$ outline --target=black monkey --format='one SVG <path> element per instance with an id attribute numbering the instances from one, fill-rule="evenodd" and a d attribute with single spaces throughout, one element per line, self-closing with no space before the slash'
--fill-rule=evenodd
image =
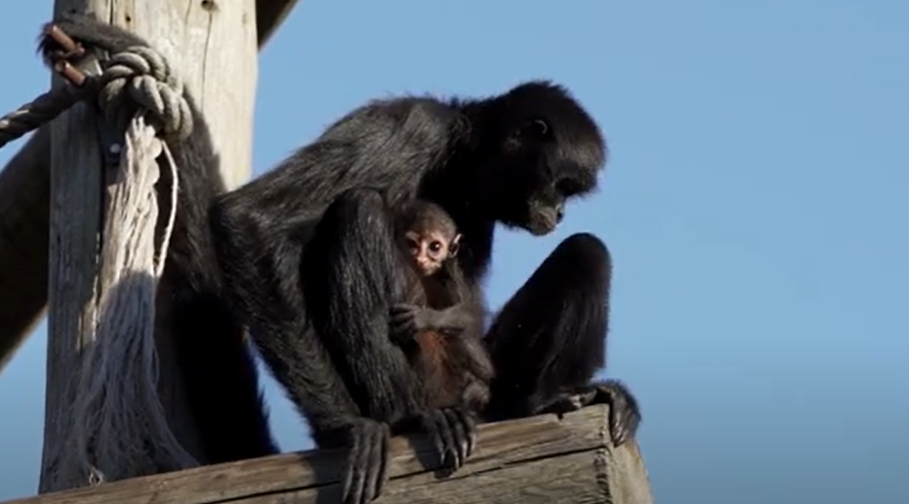
<path id="1" fill-rule="evenodd" d="M 452 407 L 465 404 L 471 412 L 482 414 L 490 398 L 489 383 L 494 374 L 492 363 L 482 340 L 484 316 L 481 303 L 467 302 L 471 293 L 455 260 L 461 237 L 452 218 L 439 206 L 423 200 L 416 200 L 398 216 L 396 233 L 402 249 L 403 264 L 400 269 L 404 288 L 404 302 L 392 306 L 392 331 L 390 335 L 404 349 L 423 384 L 428 404 L 432 407 Z"/>
<path id="2" fill-rule="evenodd" d="M 420 197 L 442 205 L 470 240 L 461 244 L 458 260 L 470 288 L 482 299 L 480 285 L 488 268 L 495 222 L 524 228 L 535 234 L 549 233 L 561 220 L 565 200 L 592 190 L 605 159 L 605 146 L 596 125 L 563 88 L 544 82 L 529 82 L 487 99 L 400 98 L 377 101 L 356 109 L 271 172 L 208 205 L 223 186 L 202 116 L 196 114 L 194 136 L 185 142 L 169 142 L 181 170 L 178 222 L 165 271 L 163 295 L 174 293 L 174 312 L 158 319 L 176 335 L 177 354 L 207 463 L 274 453 L 253 367 L 236 315 L 251 326 L 255 342 L 272 371 L 307 418 L 319 446 L 351 446 L 351 465 L 342 486 L 348 502 L 366 502 L 378 495 L 384 476 L 388 427 L 415 416 L 441 440 L 449 466 L 457 466 L 469 450 L 473 425 L 458 408 L 430 409 L 403 352 L 387 338 L 396 263 L 389 209 Z M 640 418 L 633 397 L 618 382 L 588 383 L 603 361 L 611 265 L 607 248 L 592 234 L 576 234 L 563 241 L 501 311 L 487 337 L 496 372 L 488 416 L 501 419 L 607 401 L 612 405 L 611 431 L 617 444 L 633 434 Z M 92 19 L 58 19 L 59 26 L 79 42 L 113 52 L 146 43 L 128 32 Z M 218 269 L 206 217 L 210 218 L 222 271 Z M 235 304 L 236 313 L 224 306 L 225 296 Z M 57 48 L 45 43 L 45 55 Z"/>
<path id="3" fill-rule="evenodd" d="M 183 141 L 167 140 L 179 170 L 179 192 L 175 225 L 159 290 L 159 300 L 170 296 L 172 309 L 159 311 L 156 322 L 157 326 L 173 335 L 175 358 L 183 376 L 184 393 L 199 435 L 202 453 L 196 453 L 202 463 L 216 463 L 258 457 L 278 452 L 271 436 L 257 381 L 255 365 L 244 339 L 243 327 L 223 295 L 223 283 L 208 222 L 208 208 L 216 194 L 225 190 L 218 168 L 219 160 L 214 151 L 207 126 L 191 96 L 187 95 L 194 117 L 193 135 Z M 54 21 L 62 30 L 90 51 L 120 52 L 132 46 L 149 46 L 144 40 L 125 30 L 84 16 L 68 15 Z M 50 38 L 42 38 L 39 49 L 49 65 L 56 53 L 66 51 Z"/>
<path id="4" fill-rule="evenodd" d="M 269 172 L 234 191 L 219 196 L 211 212 L 213 230 L 230 293 L 265 361 L 307 420 L 318 447 L 351 446 L 348 469 L 342 481 L 342 500 L 351 503 L 369 502 L 380 494 L 385 477 L 388 434 L 416 426 L 432 434 L 445 466 L 455 470 L 471 452 L 475 435 L 472 415 L 465 407 L 433 408 L 425 399 L 423 386 L 401 349 L 389 338 L 390 309 L 397 287 L 398 248 L 394 242 L 393 219 L 396 210 L 417 198 L 437 203 L 450 214 L 463 234 L 457 261 L 475 301 L 480 302 L 497 222 L 541 235 L 551 232 L 562 219 L 566 201 L 594 190 L 606 153 L 604 140 L 589 114 L 559 85 L 538 81 L 520 84 L 503 94 L 481 99 L 394 98 L 377 100 L 353 110 Z M 576 408 L 595 402 L 611 403 L 611 436 L 618 445 L 634 434 L 640 417 L 634 398 L 619 382 L 589 383 L 596 370 L 603 366 L 612 260 L 605 245 L 593 235 L 581 233 L 565 239 L 499 313 L 486 338 L 496 372 L 486 418 L 497 420 Z"/>

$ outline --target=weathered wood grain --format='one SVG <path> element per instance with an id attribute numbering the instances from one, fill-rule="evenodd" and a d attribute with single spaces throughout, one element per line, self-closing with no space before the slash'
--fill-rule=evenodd
<path id="1" fill-rule="evenodd" d="M 88 344 L 94 331 L 97 309 L 96 277 L 99 269 L 98 255 L 103 191 L 104 170 L 96 135 L 96 117 L 88 104 L 78 103 L 49 124 L 51 138 L 49 268 L 48 296 L 49 300 L 45 406 L 45 423 L 39 491 L 46 492 L 64 488 L 48 477 L 66 465 L 63 461 L 72 435 L 72 407 L 81 366 L 81 354 Z M 80 70 L 98 73 L 99 67 L 92 58 L 79 65 Z M 64 85 L 60 79 L 53 77 L 54 86 Z"/>
<path id="2" fill-rule="evenodd" d="M 44 448 L 40 488 L 41 493 L 84 484 L 87 478 L 66 469 L 74 421 L 72 413 L 73 391 L 81 369 L 80 353 L 93 334 L 98 302 L 98 245 L 102 216 L 105 174 L 99 153 L 94 115 L 81 103 L 51 123 L 51 183 L 48 353 Z M 222 160 L 222 169 L 229 187 L 247 178 L 251 169 L 251 138 L 257 70 L 254 0 L 187 2 L 183 0 L 55 0 L 54 14 L 66 12 L 90 13 L 100 19 L 129 29 L 149 41 L 175 66 L 207 118 L 216 150 Z M 160 395 L 171 428 L 186 449 L 200 458 L 195 433 L 174 367 L 169 334 L 157 333 Z M 159 297 L 158 309 L 166 314 L 170 297 L 165 291 Z M 51 478 L 47 475 L 64 473 L 67 477 Z"/>
<path id="3" fill-rule="evenodd" d="M 442 477 L 425 468 L 422 461 L 431 460 L 429 446 L 424 439 L 392 439 L 392 462 L 389 470 L 390 480 L 383 495 L 375 504 L 406 502 L 410 504 L 575 503 L 653 504 L 648 478 L 634 441 L 617 448 L 612 446 L 607 430 L 608 406 L 597 405 L 566 415 L 561 421 L 554 414 L 480 426 L 477 449 L 464 467 L 449 477 Z M 90 489 L 80 489 L 9 501 L 4 504 L 212 504 L 229 502 L 240 504 L 335 504 L 338 500 L 338 476 L 342 468 L 344 452 L 326 450 L 286 454 L 253 460 L 200 467 L 188 470 L 115 482 Z"/>

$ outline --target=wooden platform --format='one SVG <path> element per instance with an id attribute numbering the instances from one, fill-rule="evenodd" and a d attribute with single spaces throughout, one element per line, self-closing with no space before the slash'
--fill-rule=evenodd
<path id="1" fill-rule="evenodd" d="M 390 480 L 376 504 L 395 503 L 420 504 L 440 503 L 461 504 L 523 503 L 530 504 L 578 504 L 585 503 L 652 504 L 648 478 L 636 444 L 628 443 L 618 448 L 612 447 L 607 428 L 608 407 L 592 406 L 558 419 L 554 414 L 480 426 L 477 449 L 464 467 L 447 478 L 437 476 L 420 462 L 432 453 L 424 439 L 392 439 L 392 462 L 389 470 Z M 253 460 L 202 467 L 188 470 L 109 483 L 95 488 L 86 488 L 9 501 L 3 504 L 206 504 L 210 503 L 263 504 L 335 504 L 339 501 L 338 478 L 344 454 L 337 451 L 308 451 L 280 455 Z"/>

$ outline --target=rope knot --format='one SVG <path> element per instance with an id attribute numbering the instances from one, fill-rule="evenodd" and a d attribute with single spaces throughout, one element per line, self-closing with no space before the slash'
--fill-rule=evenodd
<path id="1" fill-rule="evenodd" d="M 193 121 L 191 109 L 184 95 L 184 86 L 165 59 L 157 52 L 149 47 L 135 46 L 113 56 L 103 64 L 104 70 L 100 80 L 100 88 L 98 92 L 98 101 L 107 118 L 111 123 L 121 127 L 128 125 L 137 105 L 147 110 L 150 114 L 147 120 L 166 136 L 180 140 L 189 137 L 193 127 Z"/>

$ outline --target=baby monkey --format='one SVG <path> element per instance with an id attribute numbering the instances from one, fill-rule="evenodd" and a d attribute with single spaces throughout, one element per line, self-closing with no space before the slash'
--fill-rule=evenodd
<path id="1" fill-rule="evenodd" d="M 437 408 L 463 405 L 481 415 L 489 399 L 489 383 L 493 376 L 493 365 L 482 340 L 484 325 L 484 312 L 482 304 L 473 299 L 456 259 L 461 237 L 453 220 L 444 209 L 433 203 L 417 200 L 400 213 L 396 222 L 403 263 L 399 269 L 405 302 L 392 306 L 390 337 L 404 350 L 422 381 L 430 405 Z"/>

